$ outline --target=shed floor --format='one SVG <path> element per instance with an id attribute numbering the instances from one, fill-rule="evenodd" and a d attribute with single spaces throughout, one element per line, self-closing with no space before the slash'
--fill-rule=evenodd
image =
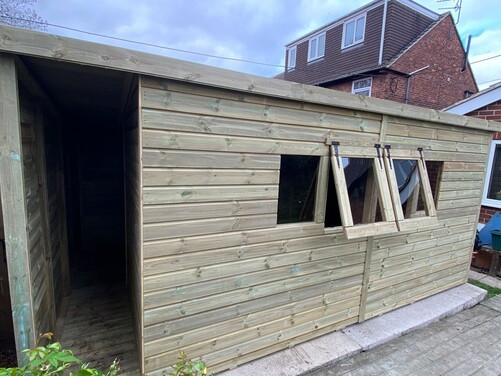
<path id="1" fill-rule="evenodd" d="M 72 350 L 76 356 L 85 362 L 89 362 L 91 367 L 106 369 L 116 357 L 120 362 L 120 375 L 139 375 L 136 342 L 132 316 L 127 291 L 122 286 L 114 286 L 96 285 L 74 289 L 69 299 L 65 316 L 61 342 L 64 348 Z"/>

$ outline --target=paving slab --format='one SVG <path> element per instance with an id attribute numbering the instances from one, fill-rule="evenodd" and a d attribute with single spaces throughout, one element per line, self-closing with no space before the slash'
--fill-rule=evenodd
<path id="1" fill-rule="evenodd" d="M 496 288 L 501 288 L 501 278 L 486 275 L 486 274 L 481 273 L 470 270 L 469 273 L 469 278 L 479 281 L 489 286 Z"/>
<path id="2" fill-rule="evenodd" d="M 474 306 L 484 299 L 486 291 L 470 284 L 465 284 L 456 287 L 362 323 L 353 325 L 340 331 L 332 333 L 245 364 L 221 374 L 223 376 L 254 376 L 258 375 L 275 376 L 291 376 L 304 375 L 320 369 L 324 369 L 335 363 L 353 356 L 409 332 L 420 328 Z"/>

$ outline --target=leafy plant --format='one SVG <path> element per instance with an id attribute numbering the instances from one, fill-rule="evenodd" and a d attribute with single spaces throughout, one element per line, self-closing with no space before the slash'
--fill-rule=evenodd
<path id="1" fill-rule="evenodd" d="M 59 342 L 50 343 L 45 346 L 40 345 L 41 340 L 51 340 L 54 333 L 47 333 L 42 335 L 38 338 L 36 348 L 25 350 L 27 362 L 24 366 L 11 368 L 0 368 L 0 376 L 61 376 L 65 375 L 72 376 L 117 376 L 119 369 L 118 360 L 113 361 L 106 373 L 92 368 L 88 368 L 88 364 L 83 363 L 80 359 L 76 358 L 70 350 L 63 349 Z"/>
<path id="2" fill-rule="evenodd" d="M 189 359 L 185 353 L 182 350 L 178 358 L 179 360 L 173 367 L 174 371 L 168 375 L 171 376 L 207 376 L 207 370 L 205 362 L 201 361 L 193 361 Z M 214 375 L 213 371 L 210 375 Z"/>

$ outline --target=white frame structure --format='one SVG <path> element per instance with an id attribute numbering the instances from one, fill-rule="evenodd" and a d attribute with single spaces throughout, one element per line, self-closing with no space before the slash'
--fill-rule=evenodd
<path id="1" fill-rule="evenodd" d="M 494 160 L 496 153 L 496 149 L 498 145 L 501 146 L 501 140 L 492 140 L 491 143 L 488 162 L 486 175 L 484 187 L 482 195 L 482 200 L 481 204 L 484 206 L 496 208 L 501 208 L 501 200 L 499 200 L 488 198 L 488 194 L 490 187 L 492 176 L 493 174 Z"/>
<path id="2" fill-rule="evenodd" d="M 365 38 L 366 18 L 366 13 L 362 13 L 364 14 L 359 15 L 348 20 L 343 23 L 342 45 L 342 49 L 350 47 L 358 44 L 363 42 Z M 352 42 L 348 44 L 346 43 L 347 31 L 347 26 L 352 23 L 354 23 L 353 34 L 353 42 Z M 363 19 L 363 26 L 362 35 L 361 39 L 357 40 L 356 40 L 358 21 L 360 20 Z"/>
<path id="3" fill-rule="evenodd" d="M 370 97 L 372 92 L 372 77 L 361 78 L 363 79 L 354 80 L 352 83 L 352 94 L 365 95 L 360 93 L 368 90 L 369 94 L 368 95 L 366 95 Z M 364 81 L 366 81 L 369 80 L 370 84 L 368 87 L 359 88 L 355 88 L 356 83 Z"/>
<path id="4" fill-rule="evenodd" d="M 297 46 L 293 46 L 288 49 L 288 56 L 287 65 L 287 69 L 290 70 L 294 69 L 296 67 L 297 51 Z M 291 57 L 292 56 L 295 58 L 291 59 Z"/>
<path id="5" fill-rule="evenodd" d="M 308 62 L 313 61 L 319 59 L 323 57 L 325 53 L 326 39 L 326 34 L 327 33 L 323 32 L 314 36 L 309 39 L 308 48 Z M 315 55 L 312 54 L 312 45 L 314 41 L 315 43 Z M 320 49 L 319 46 L 321 45 L 320 40 L 323 39 L 323 49 L 320 53 Z"/>

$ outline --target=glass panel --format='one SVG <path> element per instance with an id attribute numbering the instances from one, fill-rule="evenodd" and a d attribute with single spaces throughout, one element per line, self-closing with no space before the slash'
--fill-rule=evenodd
<path id="1" fill-rule="evenodd" d="M 370 91 L 368 90 L 362 90 L 354 92 L 359 95 L 366 96 L 370 96 Z"/>
<path id="2" fill-rule="evenodd" d="M 490 177 L 489 182 L 487 198 L 497 200 L 501 200 L 501 145 L 497 144 L 495 149 L 494 156 L 492 163 L 492 168 Z"/>
<path id="3" fill-rule="evenodd" d="M 379 194 L 373 174 L 373 159 L 363 158 L 344 158 L 342 159 L 352 215 L 354 225 L 366 223 L 373 223 L 381 220 L 381 217 L 378 198 Z"/>
<path id="4" fill-rule="evenodd" d="M 282 155 L 281 158 L 277 223 L 280 224 L 313 221 L 314 219 L 315 199 L 318 169 L 320 157 L 314 156 L 306 156 Z"/>
<path id="5" fill-rule="evenodd" d="M 289 68 L 293 68 L 295 67 L 296 59 L 296 48 L 293 48 L 289 50 L 289 57 L 288 66 Z"/>
<path id="6" fill-rule="evenodd" d="M 355 41 L 359 41 L 363 39 L 364 34 L 365 22 L 365 16 L 361 18 L 359 18 L 356 22 L 356 28 L 355 37 Z"/>
<path id="7" fill-rule="evenodd" d="M 416 160 L 393 160 L 394 169 L 397 181 L 398 188 L 404 216 L 406 219 L 414 217 L 417 212 L 424 210 L 424 202 L 422 197 L 421 180 L 417 163 L 420 163 Z"/>
<path id="8" fill-rule="evenodd" d="M 310 40 L 310 59 L 312 59 L 316 57 L 318 55 L 316 54 L 317 48 L 317 39 L 315 38 Z"/>
<path id="9" fill-rule="evenodd" d="M 348 46 L 354 43 L 354 37 L 355 25 L 355 21 L 348 22 L 350 23 L 345 24 L 345 36 L 344 45 L 347 46 Z"/>
<path id="10" fill-rule="evenodd" d="M 325 51 L 325 33 L 318 38 L 318 50 L 317 57 L 323 56 Z"/>

